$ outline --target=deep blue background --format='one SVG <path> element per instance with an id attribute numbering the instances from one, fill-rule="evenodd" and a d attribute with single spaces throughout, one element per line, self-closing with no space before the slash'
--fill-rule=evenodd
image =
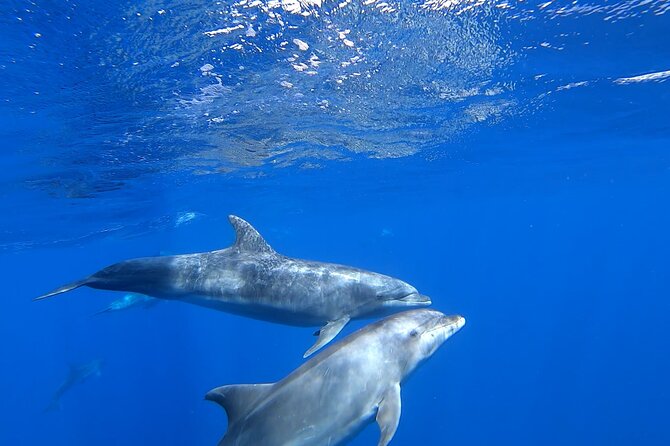
<path id="1" fill-rule="evenodd" d="M 179 162 L 197 144 L 200 127 L 168 137 L 151 112 L 163 90 L 200 83 L 198 68 L 206 59 L 195 52 L 191 77 L 165 79 L 160 71 L 133 75 L 121 68 L 101 77 L 94 63 L 78 71 L 70 65 L 95 59 L 110 43 L 98 37 L 74 44 L 69 34 L 103 32 L 101 19 L 118 13 L 116 6 L 77 7 L 73 25 L 64 23 L 72 5 L 44 2 L 33 16 L 21 13 L 31 4 L 16 1 L 3 6 L 0 55 L 4 75 L 0 111 L 3 173 L 0 177 L 3 307 L 0 313 L 0 444 L 214 445 L 225 431 L 224 411 L 202 398 L 209 389 L 223 384 L 277 381 L 302 363 L 301 354 L 312 341 L 312 329 L 277 326 L 170 301 L 149 309 L 90 317 L 119 294 L 84 289 L 37 304 L 30 299 L 61 284 L 128 257 L 213 250 L 230 245 L 234 235 L 225 217 L 232 212 L 252 222 L 276 250 L 289 256 L 350 264 L 403 278 L 431 297 L 437 310 L 464 315 L 469 323 L 403 386 L 403 415 L 393 445 L 437 444 L 592 445 L 670 445 L 667 425 L 670 401 L 670 336 L 666 325 L 670 308 L 670 138 L 668 81 L 617 85 L 613 79 L 670 69 L 666 16 L 643 13 L 613 22 L 597 15 L 541 17 L 537 10 L 523 12 L 534 20 L 510 20 L 497 37 L 514 47 L 563 35 L 577 36 L 561 50 L 539 56 L 532 49 L 498 70 L 491 81 L 515 78 L 519 85 L 508 94 L 522 112 L 446 137 L 428 121 L 422 129 L 437 136 L 415 156 L 378 159 L 355 153 L 349 160 L 319 160 L 320 169 L 301 169 L 297 163 L 276 168 L 270 162 L 212 175 L 197 175 Z M 60 412 L 42 413 L 72 364 L 95 358 L 107 361 L 103 373 L 64 395 Z M 132 125 L 153 129 L 125 147 L 108 142 L 133 136 Z M 41 49 L 26 49 L 38 31 L 47 39 L 50 29 L 58 37 Z M 377 427 L 371 424 L 352 444 L 377 444 Z M 248 56 L 244 62 L 262 74 L 265 58 Z M 550 73 L 546 85 L 524 85 L 537 73 Z M 198 213 L 188 224 L 174 224 L 185 211 Z M 125 25 L 107 23 L 109 35 L 126 32 Z M 181 10 L 169 2 L 187 23 L 198 10 Z M 313 126 L 326 134 L 334 131 L 316 116 Z M 586 80 L 587 86 L 560 90 L 556 86 Z M 365 323 L 357 321 L 346 328 L 347 334 Z M 401 110 L 409 99 L 398 97 Z M 494 20 L 485 13 L 478 20 Z"/>

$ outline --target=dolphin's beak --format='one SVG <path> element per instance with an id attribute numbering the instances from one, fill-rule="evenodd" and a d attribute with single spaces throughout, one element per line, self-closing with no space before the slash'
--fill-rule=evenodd
<path id="1" fill-rule="evenodd" d="M 449 335 L 453 334 L 460 330 L 465 324 L 466 321 L 464 317 L 459 315 L 453 315 L 449 316 L 444 316 L 438 325 L 444 328 L 448 329 Z"/>
<path id="2" fill-rule="evenodd" d="M 413 293 L 397 300 L 401 302 L 414 305 L 423 305 L 428 306 L 432 304 L 430 297 L 417 293 Z"/>

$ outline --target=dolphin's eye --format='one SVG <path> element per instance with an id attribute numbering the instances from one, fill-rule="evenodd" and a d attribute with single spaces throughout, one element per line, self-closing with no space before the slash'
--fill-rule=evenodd
<path id="1" fill-rule="evenodd" d="M 414 329 L 410 332 L 410 336 L 414 338 L 418 336 L 418 333 L 416 329 Z"/>

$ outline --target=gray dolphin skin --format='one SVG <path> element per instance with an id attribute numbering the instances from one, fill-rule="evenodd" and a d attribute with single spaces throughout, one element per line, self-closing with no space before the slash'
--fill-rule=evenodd
<path id="1" fill-rule="evenodd" d="M 159 300 L 148 296 L 132 293 L 128 293 L 122 297 L 113 301 L 105 308 L 95 313 L 95 315 L 126 310 L 134 308 L 142 308 L 146 309 L 152 307 L 157 304 Z"/>
<path id="2" fill-rule="evenodd" d="M 272 446 L 289 445 L 296 446 L 339 445 L 351 438 L 375 416 L 381 432 L 378 446 L 386 446 L 394 436 L 399 423 L 401 408 L 400 384 L 421 363 L 428 358 L 451 336 L 466 323 L 462 316 L 447 316 L 434 310 L 421 309 L 398 313 L 365 327 L 324 350 L 280 381 L 272 384 L 231 385 L 215 388 L 204 397 L 221 405 L 228 415 L 228 429 L 218 446 Z"/>
<path id="3" fill-rule="evenodd" d="M 202 253 L 132 259 L 109 266 L 84 279 L 63 286 L 37 298 L 37 300 L 69 291 L 82 286 L 100 289 L 139 293 L 158 298 L 178 300 L 257 319 L 297 326 L 320 326 L 315 344 L 304 354 L 306 358 L 334 338 L 351 319 L 383 316 L 403 309 L 431 305 L 430 299 L 405 282 L 388 276 L 348 266 L 289 258 L 274 251 L 258 232 L 246 220 L 230 215 L 229 220 L 236 232 L 236 241 L 230 248 Z"/>
<path id="4" fill-rule="evenodd" d="M 66 378 L 56 391 L 53 396 L 50 404 L 45 411 L 60 410 L 60 401 L 63 395 L 68 392 L 71 388 L 84 382 L 94 376 L 100 376 L 104 361 L 99 359 L 96 359 L 84 364 L 78 365 L 71 365 L 68 374 Z"/>

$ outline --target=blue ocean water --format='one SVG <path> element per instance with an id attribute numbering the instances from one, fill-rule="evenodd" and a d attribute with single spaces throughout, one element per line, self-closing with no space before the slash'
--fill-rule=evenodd
<path id="1" fill-rule="evenodd" d="M 670 445 L 670 336 L 667 326 L 670 302 L 670 1 L 650 0 L 513 2 L 480 0 L 366 1 L 291 0 L 84 2 L 3 0 L 0 4 L 0 214 L 0 267 L 3 272 L 3 309 L 0 313 L 0 444 L 214 445 L 226 430 L 225 412 L 202 396 L 218 385 L 277 381 L 299 365 L 315 329 L 273 325 L 177 302 L 165 302 L 151 308 L 91 316 L 123 294 L 84 289 L 38 303 L 31 298 L 125 258 L 216 250 L 234 241 L 227 214 L 238 214 L 253 223 L 276 250 L 289 256 L 349 264 L 402 278 L 432 298 L 434 309 L 464 315 L 469 322 L 403 385 L 402 418 L 393 445 L 439 444 L 590 445 Z M 62 396 L 60 410 L 43 412 L 73 365 L 96 359 L 105 360 L 101 372 Z M 379 430 L 371 423 L 351 444 L 376 444 Z M 348 325 L 338 339 L 368 322 L 360 321 Z"/>

